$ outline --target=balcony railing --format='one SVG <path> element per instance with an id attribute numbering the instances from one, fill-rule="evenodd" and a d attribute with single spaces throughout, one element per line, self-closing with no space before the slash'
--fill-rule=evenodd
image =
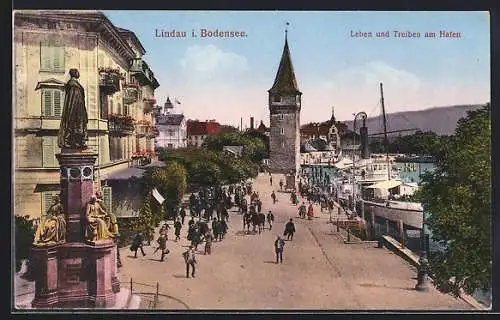
<path id="1" fill-rule="evenodd" d="M 155 103 L 156 105 L 156 100 L 153 98 L 145 98 L 143 99 L 144 105 L 143 113 L 149 113 L 153 111 L 154 107 Z"/>
<path id="2" fill-rule="evenodd" d="M 99 84 L 101 92 L 102 92 L 107 95 L 111 95 L 115 93 L 116 92 L 120 91 L 120 75 L 113 72 L 110 72 L 100 71 L 100 79 Z"/>
<path id="3" fill-rule="evenodd" d="M 130 72 L 138 81 L 142 85 L 151 85 L 155 89 L 160 86 L 154 75 L 145 61 L 139 58 L 133 60 L 130 70 Z"/>
<path id="4" fill-rule="evenodd" d="M 123 103 L 125 104 L 129 104 L 134 103 L 138 101 L 139 94 L 139 90 L 137 86 L 134 84 L 124 84 L 123 87 Z"/>
<path id="5" fill-rule="evenodd" d="M 134 123 L 135 121 L 132 117 L 124 115 L 111 114 L 108 118 L 108 124 L 109 132 L 114 134 L 121 135 L 128 135 L 133 134 L 133 133 L 135 129 Z"/>

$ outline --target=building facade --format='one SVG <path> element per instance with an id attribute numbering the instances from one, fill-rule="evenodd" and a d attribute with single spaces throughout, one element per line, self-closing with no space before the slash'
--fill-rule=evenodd
<path id="1" fill-rule="evenodd" d="M 187 145 L 193 147 L 201 147 L 206 137 L 213 134 L 217 134 L 219 131 L 220 125 L 214 120 L 201 121 L 195 120 L 187 120 Z"/>
<path id="2" fill-rule="evenodd" d="M 285 35 L 285 43 L 281 59 L 274 83 L 271 89 L 268 90 L 269 96 L 270 124 L 270 153 L 269 170 L 273 173 L 290 173 L 294 175 L 298 172 L 300 165 L 300 130 L 301 92 L 299 91 L 290 55 L 287 39 Z"/>
<path id="3" fill-rule="evenodd" d="M 168 149 L 185 148 L 187 145 L 187 134 L 186 119 L 183 114 L 170 111 L 174 109 L 169 97 L 167 97 L 167 101 L 161 111 L 156 114 L 156 126 L 159 132 L 159 136 L 155 140 L 155 148 L 164 148 Z"/>
<path id="4" fill-rule="evenodd" d="M 77 68 L 80 74 L 79 83 L 84 87 L 88 119 L 88 149 L 99 154 L 95 164 L 95 189 L 101 189 L 101 184 L 108 174 L 128 167 L 132 154 L 142 148 L 152 146 L 153 139 L 146 136 L 142 143 L 137 135 L 137 122 L 149 118 L 143 97 L 154 98 L 154 91 L 159 85 L 149 69 L 149 85 L 141 77 L 141 72 L 133 72 L 133 62 L 141 61 L 145 50 L 132 32 L 115 27 L 102 13 L 95 11 L 37 11 L 16 11 L 14 18 L 13 71 L 14 162 L 15 168 L 15 199 L 14 208 L 16 214 L 38 217 L 52 204 L 52 197 L 59 193 L 59 165 L 55 155 L 60 152 L 57 142 L 57 138 L 64 101 L 64 85 L 69 80 L 68 69 Z M 110 204 L 112 191 L 108 189 L 104 190 L 105 201 Z"/>

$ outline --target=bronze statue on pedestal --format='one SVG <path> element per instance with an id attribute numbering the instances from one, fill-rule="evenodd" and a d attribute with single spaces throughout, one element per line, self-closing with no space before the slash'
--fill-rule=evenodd
<path id="1" fill-rule="evenodd" d="M 93 195 L 87 205 L 86 211 L 86 215 L 87 221 L 86 220 L 85 240 L 92 242 L 112 238 L 113 234 L 109 231 L 105 220 L 108 215 L 100 206 L 95 195 Z"/>
<path id="2" fill-rule="evenodd" d="M 66 223 L 63 206 L 60 200 L 60 196 L 54 196 L 54 203 L 48 210 L 46 214 L 42 218 L 40 223 L 37 228 L 35 235 L 33 244 L 36 246 L 44 246 L 62 243 L 66 242 Z"/>
<path id="3" fill-rule="evenodd" d="M 88 116 L 85 104 L 85 96 L 84 89 L 77 80 L 80 76 L 79 71 L 73 68 L 69 72 L 71 79 L 66 83 L 65 88 L 64 108 L 62 114 L 58 136 L 58 144 L 60 148 L 65 148 L 86 149 Z"/>

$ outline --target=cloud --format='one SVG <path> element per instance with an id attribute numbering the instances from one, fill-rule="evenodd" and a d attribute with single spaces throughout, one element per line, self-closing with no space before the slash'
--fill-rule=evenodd
<path id="1" fill-rule="evenodd" d="M 209 45 L 195 45 L 188 47 L 184 55 L 180 60 L 179 63 L 185 76 L 192 78 L 203 79 L 215 79 L 236 76 L 240 74 L 248 69 L 248 62 L 245 57 L 229 51 L 224 51 L 211 44 Z"/>

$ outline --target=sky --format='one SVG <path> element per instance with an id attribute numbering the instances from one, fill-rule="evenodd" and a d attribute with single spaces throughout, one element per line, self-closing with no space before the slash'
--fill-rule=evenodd
<path id="1" fill-rule="evenodd" d="M 183 112 L 188 118 L 201 120 L 214 119 L 221 123 L 239 126 L 241 116 L 245 127 L 249 126 L 249 117 L 254 117 L 257 126 L 262 120 L 269 125 L 268 91 L 272 86 L 282 54 L 286 27 L 293 66 L 302 96 L 301 123 L 325 121 L 330 118 L 333 106 L 337 120 L 352 120 L 354 113 L 365 111 L 369 117 L 380 115 L 380 88 L 379 83 L 383 82 L 386 113 L 424 109 L 437 106 L 487 103 L 490 99 L 490 21 L 488 12 L 438 12 L 294 11 L 103 11 L 114 25 L 133 31 L 146 49 L 145 59 L 161 85 L 154 93 L 159 104 L 163 104 L 168 96 L 179 101 L 175 111 Z M 200 37 L 200 29 L 245 32 L 246 36 L 229 38 Z M 186 31 L 186 37 L 157 37 L 156 33 L 174 31 Z M 395 32 L 420 32 L 420 37 L 395 37 Z M 461 33 L 459 38 L 439 38 L 440 31 Z M 371 32 L 373 37 L 355 37 L 356 32 Z M 389 37 L 377 37 L 375 33 L 389 31 Z M 436 32 L 436 38 L 425 38 L 425 32 Z M 199 36 L 192 37 L 192 30 Z"/>

